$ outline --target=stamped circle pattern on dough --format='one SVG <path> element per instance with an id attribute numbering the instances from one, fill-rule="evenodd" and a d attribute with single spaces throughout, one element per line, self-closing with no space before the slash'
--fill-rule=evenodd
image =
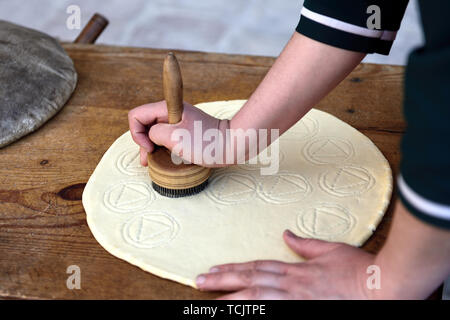
<path id="1" fill-rule="evenodd" d="M 179 230 L 179 224 L 172 216 L 167 213 L 156 211 L 148 211 L 134 216 L 124 223 L 122 230 L 122 234 L 125 241 L 137 248 L 141 248 L 145 249 L 157 247 L 166 244 L 175 238 Z"/>
<path id="2" fill-rule="evenodd" d="M 274 175 L 260 176 L 260 195 L 265 201 L 276 204 L 284 204 L 301 201 L 309 192 L 310 194 L 312 188 L 309 182 L 301 174 L 285 173 L 279 173 Z"/>
<path id="3" fill-rule="evenodd" d="M 210 179 L 209 185 L 206 191 L 210 198 L 217 203 L 226 204 L 236 204 L 247 201 L 253 198 L 257 195 L 257 183 L 254 177 L 250 174 L 222 172 Z"/>
<path id="4" fill-rule="evenodd" d="M 356 166 L 346 166 L 329 170 L 321 175 L 319 182 L 319 185 L 322 190 L 330 194 L 337 196 L 357 196 L 362 194 L 372 188 L 375 183 L 375 178 L 364 168 Z"/>
<path id="5" fill-rule="evenodd" d="M 259 157 L 256 161 L 258 163 L 250 163 L 250 161 L 244 164 L 238 164 L 237 167 L 244 170 L 255 171 L 259 170 L 262 168 L 267 167 L 271 164 L 264 164 L 259 161 Z M 285 158 L 285 157 L 284 153 L 280 150 L 279 151 L 279 157 L 278 155 L 279 166 L 281 167 L 282 164 Z M 267 157 L 269 158 L 273 161 L 277 161 L 271 157 L 271 155 Z M 255 161 L 255 159 L 252 160 Z"/>
<path id="6" fill-rule="evenodd" d="M 138 181 L 129 181 L 125 180 L 108 188 L 104 194 L 103 201 L 104 206 L 113 211 L 121 213 L 127 213 L 146 208 L 155 198 L 154 192 L 150 185 L 144 182 Z"/>
<path id="7" fill-rule="evenodd" d="M 319 127 L 318 121 L 308 116 L 304 116 L 295 126 L 291 128 L 282 135 L 282 139 L 305 140 L 311 138 L 317 134 Z"/>
<path id="8" fill-rule="evenodd" d="M 215 169 L 205 190 L 191 197 L 171 199 L 159 195 L 153 190 L 147 169 L 139 166 L 139 148 L 135 145 L 129 131 L 118 138 L 105 154 L 89 180 L 83 192 L 83 202 L 89 227 L 99 243 L 112 254 L 156 275 L 195 287 L 195 277 L 213 265 L 230 262 L 257 260 L 278 260 L 290 263 L 299 262 L 301 258 L 285 246 L 280 236 L 285 229 L 295 230 L 303 236 L 343 242 L 353 245 L 362 245 L 374 231 L 387 207 L 392 192 L 392 175 L 387 161 L 369 139 L 332 115 L 313 109 L 298 123 L 280 138 L 280 167 L 277 174 L 265 176 L 259 170 L 264 164 L 244 165 Z M 246 102 L 241 100 L 201 104 L 196 106 L 210 114 L 230 118 Z"/>
<path id="9" fill-rule="evenodd" d="M 354 226 L 356 221 L 352 214 L 351 214 L 344 208 L 336 204 L 321 204 L 304 210 L 298 215 L 297 220 L 298 228 L 303 232 L 315 238 L 328 239 L 333 239 L 349 232 Z"/>
<path id="10" fill-rule="evenodd" d="M 129 148 L 120 154 L 116 162 L 116 166 L 120 172 L 132 176 L 143 175 L 147 174 L 147 167 L 143 167 L 140 163 L 140 153 L 138 148 Z"/>
<path id="11" fill-rule="evenodd" d="M 317 164 L 338 164 L 346 161 L 354 155 L 354 149 L 352 143 L 347 140 L 339 138 L 333 137 L 322 137 L 314 140 L 307 144 L 304 149 L 303 153 L 306 159 L 311 162 Z"/>

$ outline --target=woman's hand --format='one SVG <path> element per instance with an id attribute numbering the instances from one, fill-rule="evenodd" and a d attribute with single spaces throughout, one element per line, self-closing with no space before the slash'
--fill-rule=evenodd
<path id="1" fill-rule="evenodd" d="M 179 156 L 185 160 L 200 165 L 213 167 L 224 165 L 216 164 L 206 163 L 202 157 L 194 157 L 194 146 L 198 146 L 198 143 L 194 143 L 194 121 L 201 126 L 203 134 L 208 129 L 220 130 L 223 133 L 228 126 L 228 120 L 220 120 L 209 115 L 188 103 L 184 103 L 184 109 L 181 122 L 174 124 L 168 124 L 167 108 L 165 100 L 154 103 L 146 104 L 132 109 L 128 114 L 129 125 L 131 134 L 133 139 L 140 147 L 140 160 L 142 165 L 147 166 L 147 153 L 153 152 L 155 145 L 163 146 L 173 151 Z M 191 139 L 189 144 L 179 144 L 180 141 L 173 139 L 172 133 L 184 133 L 189 133 Z M 210 143 L 202 141 L 200 152 L 203 154 L 204 145 Z M 173 150 L 178 145 L 177 150 Z M 176 132 L 177 128 L 180 131 Z"/>
<path id="2" fill-rule="evenodd" d="M 255 261 L 244 263 L 219 265 L 210 269 L 210 273 L 197 276 L 197 285 L 199 289 L 210 291 L 235 291 L 219 299 L 369 299 L 372 293 L 367 287 L 367 279 L 370 275 L 366 273 L 368 266 L 373 265 L 375 256 L 357 248 L 344 244 L 297 237 L 289 231 L 285 231 L 284 239 L 288 246 L 308 261 L 301 263 L 287 263 L 276 261 Z"/>

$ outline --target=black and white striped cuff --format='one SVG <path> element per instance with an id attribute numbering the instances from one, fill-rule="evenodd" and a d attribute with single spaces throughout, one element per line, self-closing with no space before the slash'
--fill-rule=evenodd
<path id="1" fill-rule="evenodd" d="M 380 30 L 371 29 L 352 24 L 315 12 L 303 7 L 301 11 L 301 17 L 298 25 L 296 31 L 312 39 L 337 47 L 348 50 L 369 53 L 389 54 L 391 47 L 398 31 Z"/>
<path id="2" fill-rule="evenodd" d="M 397 181 L 399 191 L 399 195 L 402 202 L 409 211 L 414 215 L 420 219 L 433 225 L 447 229 L 450 229 L 450 206 L 440 204 L 426 199 L 414 191 L 405 181 L 400 174 Z"/>

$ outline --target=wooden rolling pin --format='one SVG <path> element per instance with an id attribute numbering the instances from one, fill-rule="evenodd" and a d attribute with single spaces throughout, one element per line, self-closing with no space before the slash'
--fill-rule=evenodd
<path id="1" fill-rule="evenodd" d="M 95 13 L 91 18 L 87 24 L 83 29 L 75 40 L 74 43 L 94 44 L 97 39 L 101 34 L 107 26 L 109 22 L 105 17 L 97 13 Z"/>

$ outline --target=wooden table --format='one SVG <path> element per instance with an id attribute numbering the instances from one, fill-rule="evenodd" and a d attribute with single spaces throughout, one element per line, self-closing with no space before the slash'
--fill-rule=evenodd
<path id="1" fill-rule="evenodd" d="M 78 87 L 63 110 L 36 132 L 7 147 L 0 149 L 0 298 L 78 298 L 191 299 L 216 297 L 215 293 L 203 293 L 177 283 L 159 278 L 113 256 L 104 250 L 93 237 L 87 225 L 81 199 L 84 186 L 103 154 L 119 135 L 128 129 L 127 111 L 136 106 L 163 99 L 161 72 L 166 50 L 71 44 L 64 44 L 65 48 L 74 61 L 79 77 Z M 362 64 L 327 97 L 317 107 L 334 115 L 360 130 L 376 144 L 388 160 L 396 175 L 400 157 L 399 144 L 405 125 L 402 114 L 402 84 L 404 68 L 395 66 Z M 185 100 L 194 103 L 209 101 L 248 98 L 274 62 L 274 58 L 264 57 L 175 51 L 181 65 L 185 86 Z M 373 253 L 379 250 L 386 238 L 392 216 L 392 204 L 378 229 L 363 248 Z M 81 290 L 70 290 L 66 288 L 67 268 L 70 264 L 81 267 Z"/>

